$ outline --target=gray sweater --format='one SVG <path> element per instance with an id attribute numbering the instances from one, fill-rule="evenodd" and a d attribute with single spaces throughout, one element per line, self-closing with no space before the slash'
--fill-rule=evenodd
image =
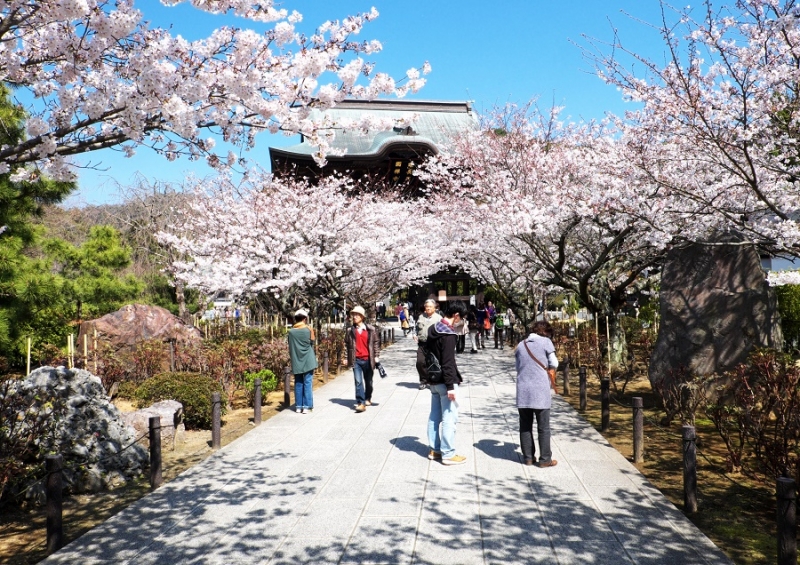
<path id="1" fill-rule="evenodd" d="M 516 403 L 518 408 L 549 409 L 551 405 L 550 382 L 546 370 L 533 360 L 526 349 L 525 344 L 539 361 L 550 368 L 556 368 L 558 364 L 554 346 L 550 339 L 531 333 L 526 340 L 518 345 L 515 352 L 517 377 L 516 390 Z"/>

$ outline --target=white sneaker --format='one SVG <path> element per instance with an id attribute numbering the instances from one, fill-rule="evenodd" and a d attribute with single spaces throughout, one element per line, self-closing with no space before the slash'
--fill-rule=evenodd
<path id="1" fill-rule="evenodd" d="M 304 407 L 301 412 L 302 414 L 306 414 L 307 412 L 307 411 Z"/>
<path id="2" fill-rule="evenodd" d="M 296 412 L 298 413 L 302 413 L 302 408 L 298 407 L 296 407 Z"/>

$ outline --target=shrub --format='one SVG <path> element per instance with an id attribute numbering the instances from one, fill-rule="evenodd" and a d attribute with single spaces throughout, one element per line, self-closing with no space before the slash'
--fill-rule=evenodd
<path id="1" fill-rule="evenodd" d="M 245 371 L 251 368 L 251 352 L 246 341 L 224 339 L 219 341 L 208 343 L 204 349 L 208 374 L 214 378 L 221 386 L 228 398 L 231 403 L 235 394 L 243 383 L 242 379 Z"/>
<path id="2" fill-rule="evenodd" d="M 0 384 L 0 500 L 18 495 L 22 485 L 34 478 L 41 472 L 47 445 L 51 443 L 56 429 L 67 410 L 67 399 L 60 396 L 56 391 L 45 389 L 34 395 L 19 394 L 17 381 L 8 380 Z"/>
<path id="3" fill-rule="evenodd" d="M 787 285 L 774 288 L 778 298 L 778 308 L 781 318 L 781 325 L 785 344 L 794 348 L 800 347 L 800 285 Z"/>
<path id="4" fill-rule="evenodd" d="M 256 379 L 261 379 L 262 397 L 262 406 L 266 399 L 267 393 L 274 391 L 278 388 L 278 379 L 274 372 L 268 369 L 264 369 L 254 372 L 244 372 L 244 386 L 250 406 L 254 406 L 255 382 Z"/>
<path id="5" fill-rule="evenodd" d="M 338 373 L 339 368 L 335 367 L 337 359 L 341 360 L 341 356 L 343 356 L 345 348 L 345 331 L 341 329 L 330 328 L 323 336 L 319 343 L 318 351 L 320 365 L 326 351 L 329 359 L 329 366 L 334 367 Z"/>
<path id="6" fill-rule="evenodd" d="M 750 467 L 749 471 L 760 471 L 771 479 L 780 476 L 796 476 L 800 459 L 800 369 L 790 356 L 770 349 L 759 349 L 752 353 L 747 362 L 727 372 L 715 382 L 718 400 L 706 407 L 707 414 L 714 423 L 728 449 L 731 467 L 748 470 L 750 463 L 747 458 L 752 455 L 757 465 L 755 469 Z"/>
<path id="7" fill-rule="evenodd" d="M 138 384 L 168 368 L 168 362 L 164 362 L 169 359 L 169 351 L 164 342 L 158 339 L 149 339 L 147 340 L 139 341 L 130 355 L 131 366 L 130 367 L 130 376 L 134 382 Z"/>
<path id="8" fill-rule="evenodd" d="M 175 400 L 183 404 L 186 428 L 203 429 L 210 429 L 212 424 L 212 415 L 211 396 L 213 392 L 224 392 L 220 384 L 211 377 L 195 373 L 163 373 L 148 379 L 139 386 L 135 393 L 136 406 L 141 409 L 161 400 Z M 221 404 L 222 414 L 226 413 L 227 405 L 227 399 L 223 393 Z"/>
<path id="9" fill-rule="evenodd" d="M 107 343 L 103 343 L 99 348 L 97 354 L 98 362 L 97 375 L 101 380 L 103 386 L 106 391 L 110 390 L 112 385 L 117 381 L 121 384 L 130 378 L 130 374 L 129 370 L 131 363 L 130 359 L 124 354 L 116 351 Z"/>
<path id="10" fill-rule="evenodd" d="M 250 370 L 251 372 L 263 369 L 268 369 L 278 376 L 282 376 L 285 368 L 290 362 L 287 339 L 280 339 L 269 341 L 268 339 L 259 344 L 252 346 L 250 352 Z"/>

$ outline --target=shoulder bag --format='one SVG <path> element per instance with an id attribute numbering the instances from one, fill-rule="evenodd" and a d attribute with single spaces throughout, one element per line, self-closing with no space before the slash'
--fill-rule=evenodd
<path id="1" fill-rule="evenodd" d="M 533 360 L 547 372 L 548 377 L 550 381 L 551 388 L 556 391 L 556 372 L 554 368 L 550 368 L 546 366 L 533 355 L 526 342 L 523 340 L 523 344 L 529 355 Z"/>

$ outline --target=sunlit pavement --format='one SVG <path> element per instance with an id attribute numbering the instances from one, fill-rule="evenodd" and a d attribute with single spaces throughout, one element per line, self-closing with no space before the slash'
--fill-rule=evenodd
<path id="1" fill-rule="evenodd" d="M 457 356 L 465 382 L 459 393 L 458 453 L 467 456 L 467 464 L 451 467 L 427 459 L 426 427 L 431 392 L 418 389 L 414 342 L 396 329 L 397 342 L 380 355 L 389 377 L 375 377 L 374 405 L 356 414 L 352 373 L 347 371 L 314 392 L 314 412 L 306 415 L 285 410 L 56 553 L 41 563 L 186 564 L 297 564 L 301 563 L 420 564 L 554 563 L 563 564 L 730 564 L 730 560 L 563 400 L 555 396 L 551 421 L 556 467 L 541 469 L 522 465 L 518 445 L 518 418 L 514 403 L 513 351 L 489 349 Z"/>

